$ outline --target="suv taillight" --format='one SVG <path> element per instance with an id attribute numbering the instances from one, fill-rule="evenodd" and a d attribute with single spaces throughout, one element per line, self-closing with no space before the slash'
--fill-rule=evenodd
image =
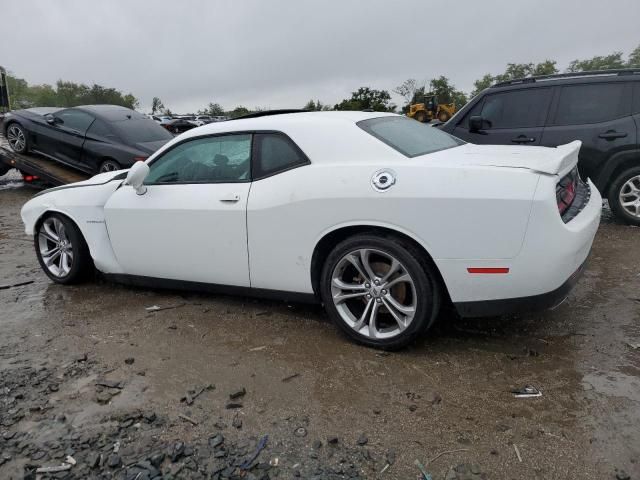
<path id="1" fill-rule="evenodd" d="M 576 196 L 579 179 L 579 174 L 576 166 L 573 170 L 559 181 L 556 187 L 556 197 L 558 209 L 562 216 L 572 204 Z"/>

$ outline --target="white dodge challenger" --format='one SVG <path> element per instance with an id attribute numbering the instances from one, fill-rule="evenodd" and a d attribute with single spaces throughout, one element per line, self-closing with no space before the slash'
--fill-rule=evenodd
<path id="1" fill-rule="evenodd" d="M 554 148 L 469 145 L 439 130 L 398 115 L 368 112 L 272 112 L 248 118 L 206 125 L 181 134 L 149 158 L 126 171 L 102 173 L 89 180 L 44 191 L 26 203 L 21 213 L 28 234 L 34 235 L 36 253 L 43 270 L 53 281 L 64 284 L 78 281 L 94 268 L 116 280 L 132 284 L 321 300 L 336 325 L 351 338 L 370 346 L 391 349 L 406 345 L 431 327 L 443 302 L 451 302 L 461 316 L 490 316 L 554 306 L 563 301 L 581 273 L 599 224 L 602 198 L 592 182 L 581 180 L 576 167 L 580 142 Z"/>

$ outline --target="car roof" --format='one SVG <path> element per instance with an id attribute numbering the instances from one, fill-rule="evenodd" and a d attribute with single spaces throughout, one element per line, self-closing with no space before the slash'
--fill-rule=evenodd
<path id="1" fill-rule="evenodd" d="M 603 70 L 580 72 L 570 72 L 558 74 L 544 75 L 519 78 L 496 83 L 487 89 L 486 92 L 498 89 L 523 88 L 529 88 L 579 83 L 596 83 L 616 81 L 640 81 L 640 69 L 629 68 L 631 69 L 619 69 Z"/>
<path id="2" fill-rule="evenodd" d="M 92 114 L 96 117 L 109 122 L 120 121 L 130 119 L 148 119 L 147 117 L 140 113 L 128 108 L 116 105 L 81 105 L 83 106 L 72 107 Z"/>
<path id="3" fill-rule="evenodd" d="M 200 135 L 204 134 L 231 131 L 272 130 L 286 129 L 293 122 L 315 123 L 322 124 L 328 122 L 343 122 L 356 123 L 363 120 L 385 116 L 397 116 L 397 114 L 382 112 L 344 111 L 302 111 L 294 113 L 268 114 L 234 119 L 224 122 L 218 122 L 199 127 L 198 131 Z"/>

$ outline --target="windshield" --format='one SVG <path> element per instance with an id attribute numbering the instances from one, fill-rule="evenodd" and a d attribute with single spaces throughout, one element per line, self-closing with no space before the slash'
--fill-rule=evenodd
<path id="1" fill-rule="evenodd" d="M 150 119 L 136 119 L 134 120 L 128 120 L 113 122 L 112 125 L 117 131 L 119 135 L 127 144 L 132 144 L 168 140 L 174 138 L 166 129 L 160 126 L 154 121 Z"/>
<path id="2" fill-rule="evenodd" d="M 371 135 L 408 157 L 414 157 L 458 146 L 466 143 L 461 140 L 431 126 L 406 117 L 394 116 L 389 116 L 360 121 L 357 125 Z"/>

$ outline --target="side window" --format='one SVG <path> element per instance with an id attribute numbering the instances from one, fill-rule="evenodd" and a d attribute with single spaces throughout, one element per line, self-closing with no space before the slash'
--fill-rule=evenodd
<path id="1" fill-rule="evenodd" d="M 60 124 L 65 127 L 79 132 L 84 134 L 94 120 L 93 116 L 80 110 L 72 109 L 65 109 L 53 115 L 64 123 Z"/>
<path id="2" fill-rule="evenodd" d="M 622 117 L 629 114 L 629 105 L 625 98 L 626 83 L 616 82 L 618 83 L 601 83 L 565 86 L 561 90 L 554 125 L 574 125 L 598 123 Z"/>
<path id="3" fill-rule="evenodd" d="M 144 184 L 199 183 L 234 183 L 250 181 L 251 134 L 234 134 L 229 135 L 199 138 L 182 143 L 163 154 L 150 165 L 150 172 Z"/>
<path id="4" fill-rule="evenodd" d="M 545 121 L 551 97 L 551 88 L 530 88 L 487 95 L 481 113 L 487 129 L 506 128 L 519 128 L 543 126 Z"/>
<path id="5" fill-rule="evenodd" d="M 297 166 L 308 164 L 309 161 L 302 151 L 285 135 L 274 133 L 255 134 L 254 140 L 255 144 L 254 148 L 255 156 L 253 178 L 257 179 L 266 177 L 282 171 L 288 170 Z"/>
<path id="6" fill-rule="evenodd" d="M 117 139 L 117 137 L 111 130 L 106 123 L 101 120 L 96 119 L 91 125 L 87 131 L 87 135 L 102 137 L 113 140 Z"/>

